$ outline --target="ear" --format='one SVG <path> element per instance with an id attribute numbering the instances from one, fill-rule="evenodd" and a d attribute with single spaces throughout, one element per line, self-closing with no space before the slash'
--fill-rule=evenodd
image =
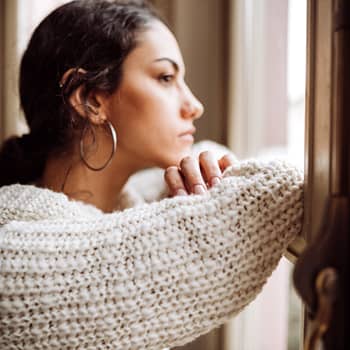
<path id="1" fill-rule="evenodd" d="M 83 97 L 83 92 L 84 86 L 80 86 L 72 92 L 68 100 L 69 104 L 82 118 L 89 118 L 90 122 L 94 124 L 103 124 L 107 118 L 103 107 L 103 103 L 99 102 L 100 98 L 98 93 L 91 92 L 87 97 Z"/>
<path id="2" fill-rule="evenodd" d="M 74 110 L 83 118 L 89 118 L 90 122 L 97 125 L 99 124 L 103 124 L 107 118 L 106 109 L 107 103 L 105 94 L 101 93 L 102 92 L 91 91 L 87 97 L 83 95 L 84 85 L 81 85 L 73 91 L 69 97 L 67 101 Z M 61 80 L 60 85 L 64 85 L 67 79 L 70 79 L 70 75 L 76 73 L 80 74 L 84 74 L 87 72 L 85 70 L 80 68 L 77 71 L 74 67 L 65 72 Z"/>

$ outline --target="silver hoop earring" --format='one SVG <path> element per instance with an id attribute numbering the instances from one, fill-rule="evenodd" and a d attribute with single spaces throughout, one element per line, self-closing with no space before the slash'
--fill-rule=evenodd
<path id="1" fill-rule="evenodd" d="M 80 155 L 81 159 L 87 167 L 91 170 L 96 171 L 100 171 L 104 169 L 108 166 L 112 159 L 116 151 L 117 147 L 117 135 L 115 129 L 112 124 L 109 120 L 105 120 L 109 128 L 112 139 L 112 145 L 113 143 L 112 150 L 110 156 L 106 162 L 102 166 L 98 167 L 94 167 L 89 164 L 85 158 L 84 144 L 83 142 L 86 131 L 86 127 L 90 124 L 87 122 L 82 131 L 80 141 Z"/>

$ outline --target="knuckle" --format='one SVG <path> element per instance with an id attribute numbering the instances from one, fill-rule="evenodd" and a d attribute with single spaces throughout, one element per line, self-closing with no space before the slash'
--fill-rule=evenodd
<path id="1" fill-rule="evenodd" d="M 213 165 L 209 167 L 208 170 L 209 174 L 214 175 L 212 176 L 217 176 L 221 175 L 221 173 L 220 169 L 218 165 Z"/>
<path id="2" fill-rule="evenodd" d="M 229 153 L 225 154 L 222 158 L 224 160 L 230 161 L 234 161 L 234 157 L 230 154 Z"/>
<path id="3" fill-rule="evenodd" d="M 175 166 L 171 166 L 167 168 L 166 169 L 164 172 L 164 178 L 167 180 L 169 180 L 174 174 L 178 172 L 178 168 Z"/>
<path id="4" fill-rule="evenodd" d="M 208 151 L 204 151 L 200 153 L 199 158 L 201 160 L 206 160 L 210 158 L 212 158 L 213 155 L 212 152 L 207 150 Z"/>
<path id="5" fill-rule="evenodd" d="M 178 167 L 176 166 L 171 166 L 167 168 L 166 171 L 169 172 L 177 172 L 178 171 Z"/>
<path id="6" fill-rule="evenodd" d="M 189 156 L 184 157 L 181 161 L 180 164 L 181 168 L 182 167 L 193 163 L 193 157 Z"/>

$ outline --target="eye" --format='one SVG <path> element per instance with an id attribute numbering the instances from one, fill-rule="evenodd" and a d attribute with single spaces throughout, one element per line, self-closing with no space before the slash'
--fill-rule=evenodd
<path id="1" fill-rule="evenodd" d="M 163 83 L 166 83 L 167 84 L 173 81 L 175 76 L 172 74 L 163 74 L 161 75 L 160 75 L 158 79 Z"/>

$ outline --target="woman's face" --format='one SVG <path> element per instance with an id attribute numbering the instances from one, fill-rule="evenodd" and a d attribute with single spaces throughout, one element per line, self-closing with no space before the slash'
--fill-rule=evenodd
<path id="1" fill-rule="evenodd" d="M 137 46 L 127 57 L 123 65 L 123 77 L 119 88 L 108 100 L 108 117 L 115 127 L 118 135 L 118 151 L 123 152 L 141 167 L 156 166 L 165 168 L 169 166 L 178 164 L 181 159 L 188 154 L 193 142 L 194 127 L 192 122 L 203 114 L 203 106 L 194 96 L 184 81 L 184 65 L 182 56 L 175 38 L 165 25 L 155 21 L 149 29 L 138 36 L 139 42 Z"/>

